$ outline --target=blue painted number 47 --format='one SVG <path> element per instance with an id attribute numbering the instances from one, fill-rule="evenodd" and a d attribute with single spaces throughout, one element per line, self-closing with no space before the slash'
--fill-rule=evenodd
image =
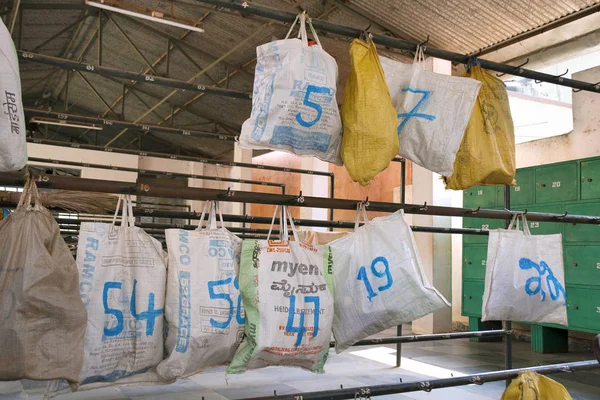
<path id="1" fill-rule="evenodd" d="M 371 262 L 370 269 L 371 273 L 377 278 L 386 278 L 386 283 L 376 288 L 379 293 L 389 289 L 393 283 L 393 279 L 390 271 L 389 266 L 388 260 L 384 257 L 377 257 Z M 365 288 L 367 292 L 367 297 L 369 301 L 373 301 L 371 300 L 378 295 L 374 290 L 370 280 L 367 274 L 367 270 L 365 266 L 361 266 L 358 274 L 357 279 L 364 282 Z M 380 272 L 377 268 L 378 264 L 383 264 L 383 270 Z"/>

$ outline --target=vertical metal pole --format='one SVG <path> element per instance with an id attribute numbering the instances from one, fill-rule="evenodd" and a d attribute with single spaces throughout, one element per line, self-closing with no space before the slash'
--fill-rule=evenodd
<path id="1" fill-rule="evenodd" d="M 335 178 L 333 172 L 332 175 L 330 177 L 330 198 L 334 199 L 335 183 Z M 334 221 L 334 210 L 335 209 L 331 208 L 329 213 L 329 217 L 330 221 Z M 333 231 L 333 227 L 330 227 L 329 230 L 332 231 Z"/>
<path id="2" fill-rule="evenodd" d="M 98 61 L 98 65 L 102 65 L 102 15 L 103 15 L 102 11 L 99 11 L 98 15 L 97 24 L 97 36 L 98 50 L 97 57 Z"/>
<path id="3" fill-rule="evenodd" d="M 510 335 L 505 336 L 505 369 L 507 370 L 512 369 L 512 334 L 508 334 Z M 506 210 L 510 210 L 510 186 L 505 184 L 504 193 L 504 206 Z M 504 321 L 504 330 L 512 330 L 512 321 Z M 505 228 L 509 228 L 508 227 L 510 223 L 510 219 L 505 220 Z M 506 386 L 510 385 L 511 380 L 507 378 L 506 382 Z"/>
<path id="4" fill-rule="evenodd" d="M 170 58 L 171 48 L 170 39 L 167 39 L 167 43 L 166 60 L 166 77 L 169 77 L 170 67 Z"/>
<path id="5" fill-rule="evenodd" d="M 401 165 L 401 185 L 400 200 L 401 204 L 405 204 L 406 180 L 406 160 L 402 158 Z M 401 367 L 402 349 L 402 344 L 397 342 L 396 347 L 396 367 Z M 402 336 L 402 325 L 397 325 L 397 336 Z"/>
<path id="6" fill-rule="evenodd" d="M 171 108 L 170 123 L 171 127 L 175 126 L 174 125 L 174 107 L 172 104 Z"/>
<path id="7" fill-rule="evenodd" d="M 122 120 L 126 120 L 125 115 L 125 97 L 127 92 L 127 88 L 125 84 L 123 85 L 123 89 L 121 101 L 121 116 Z"/>
<path id="8" fill-rule="evenodd" d="M 18 45 L 18 49 L 22 49 L 23 29 L 23 25 L 24 25 L 23 21 L 24 15 L 24 9 L 25 8 L 21 7 L 19 17 L 19 30 Z"/>
<path id="9" fill-rule="evenodd" d="M 66 80 L 64 94 L 64 111 L 66 112 L 68 109 L 69 88 L 70 74 L 71 70 L 67 70 L 66 75 Z"/>
<path id="10" fill-rule="evenodd" d="M 245 230 L 242 233 L 242 239 L 245 239 L 246 235 L 246 230 L 245 232 L 246 225 L 246 221 L 242 222 L 242 228 Z M 243 203 L 243 209 L 242 207 L 243 216 L 246 216 L 246 211 L 247 211 L 246 207 L 246 203 Z"/>

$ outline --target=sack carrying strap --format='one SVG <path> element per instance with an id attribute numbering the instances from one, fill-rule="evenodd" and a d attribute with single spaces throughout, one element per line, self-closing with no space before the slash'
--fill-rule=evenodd
<path id="1" fill-rule="evenodd" d="M 297 15 L 288 32 L 285 39 L 288 39 L 296 25 L 299 21 L 300 26 L 299 31 L 297 37 L 301 39 L 303 45 L 308 46 L 308 37 L 306 29 L 306 23 L 307 21 L 312 34 L 320 49 L 324 49 L 323 48 L 316 32 L 312 24 L 311 18 L 307 17 L 306 12 L 304 12 Z"/>
<path id="2" fill-rule="evenodd" d="M 426 47 L 419 44 L 418 43 L 415 53 L 413 64 L 419 64 L 424 61 L 425 58 L 424 53 L 424 48 Z"/>
<path id="3" fill-rule="evenodd" d="M 203 210 L 199 221 L 196 230 L 210 229 L 211 230 L 223 228 L 224 226 L 223 218 L 220 209 L 220 205 L 218 201 L 206 201 L 204 204 Z M 209 212 L 208 219 L 208 223 L 206 227 L 203 227 L 204 221 L 204 217 L 207 211 Z M 218 226 L 216 216 L 218 214 L 221 225 L 220 227 Z"/>
<path id="4" fill-rule="evenodd" d="M 512 218 L 508 228 L 508 230 L 520 230 L 519 227 L 519 218 L 521 218 L 523 229 L 523 231 L 525 235 L 531 235 L 527 220 L 524 213 L 516 213 Z"/>
<path id="5" fill-rule="evenodd" d="M 295 241 L 299 243 L 299 238 L 293 219 L 291 212 L 288 206 L 281 206 L 280 221 L 280 241 L 289 241 L 289 234 L 288 230 L 287 221 L 289 219 L 290 224 L 293 236 Z M 267 236 L 267 240 L 270 240 L 270 238 L 277 214 L 280 206 L 276 205 L 273 216 L 269 231 Z"/>
<path id="6" fill-rule="evenodd" d="M 368 217 L 366 213 L 366 208 L 368 203 L 362 202 L 362 201 L 357 204 L 357 208 L 355 222 L 354 230 L 358 229 L 359 225 L 361 221 L 361 215 L 362 217 L 362 221 L 365 225 L 369 223 Z"/>
<path id="7" fill-rule="evenodd" d="M 40 195 L 37 186 L 33 178 L 29 174 L 23 190 L 18 203 L 17 209 L 25 208 L 27 210 L 41 210 Z M 31 204 L 33 200 L 33 207 Z"/>
<path id="8" fill-rule="evenodd" d="M 115 212 L 113 218 L 112 225 L 116 225 L 116 221 L 118 213 L 122 202 L 122 213 L 121 222 L 120 226 L 131 227 L 135 226 L 135 218 L 133 214 L 131 195 L 119 195 L 119 196 Z"/>

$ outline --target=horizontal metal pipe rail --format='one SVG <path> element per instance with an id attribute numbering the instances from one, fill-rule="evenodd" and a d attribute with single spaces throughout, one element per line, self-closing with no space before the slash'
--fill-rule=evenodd
<path id="1" fill-rule="evenodd" d="M 285 184 L 252 180 L 239 179 L 202 175 L 178 173 L 168 172 L 150 169 L 141 169 L 125 167 L 99 164 L 48 159 L 36 157 L 29 157 L 27 162 L 34 162 L 54 164 L 83 167 L 89 168 L 106 169 L 118 171 L 155 175 L 179 177 L 189 178 L 203 180 L 228 182 L 244 184 L 249 184 L 278 187 L 282 188 L 282 193 L 285 193 Z"/>
<path id="2" fill-rule="evenodd" d="M 595 84 L 566 78 L 539 72 L 478 58 L 477 60 L 483 68 L 507 74 L 587 91 L 600 93 L 600 84 Z M 296 14 L 272 8 L 261 6 L 255 3 L 237 0 L 195 0 L 200 3 L 209 4 L 241 12 L 243 14 L 254 15 L 269 19 L 288 23 L 292 23 L 296 19 Z M 315 29 L 350 38 L 358 38 L 364 30 L 335 24 L 317 19 L 312 19 L 312 23 Z M 373 34 L 372 39 L 375 43 L 388 47 L 415 52 L 418 44 L 397 38 Z M 456 53 L 427 46 L 424 50 L 425 54 L 433 57 L 450 61 L 455 63 L 468 64 L 471 57 L 467 55 Z"/>
<path id="3" fill-rule="evenodd" d="M 104 76 L 141 82 L 179 89 L 247 100 L 251 100 L 252 94 L 241 91 L 197 84 L 193 84 L 188 82 L 162 77 L 155 75 L 142 74 L 135 72 L 81 62 L 44 55 L 36 53 L 18 50 L 17 53 L 20 60 L 44 64 L 49 65 L 63 69 L 92 73 Z"/>
<path id="4" fill-rule="evenodd" d="M 318 208 L 355 210 L 360 200 L 313 197 L 225 190 L 197 188 L 176 188 L 154 184 L 119 182 L 84 178 L 34 174 L 33 178 L 41 188 L 127 194 L 203 201 L 214 200 L 231 202 L 282 205 Z M 505 210 L 471 209 L 454 207 L 391 203 L 383 202 L 369 202 L 368 211 L 393 212 L 402 209 L 409 214 L 431 215 L 496 219 L 510 219 L 516 211 Z M 600 225 L 600 216 L 590 216 L 529 212 L 526 217 L 532 221 L 539 221 L 588 224 Z M 0 184 L 6 186 L 23 186 L 25 177 L 19 172 L 0 173 Z"/>
<path id="5" fill-rule="evenodd" d="M 193 137 L 227 141 L 235 141 L 238 136 L 225 135 L 216 133 L 185 129 L 174 127 L 138 123 L 91 116 L 87 116 L 75 114 L 62 113 L 25 107 L 24 112 L 27 117 L 45 117 L 54 118 L 65 122 L 65 126 L 69 121 L 76 122 L 94 124 L 110 127 L 118 127 L 138 129 L 145 132 L 151 132 L 177 135 L 187 137 Z"/>
<path id="6" fill-rule="evenodd" d="M 448 378 L 393 384 L 388 384 L 311 392 L 304 392 L 260 397 L 261 400 L 334 400 L 368 398 L 376 396 L 421 391 L 429 392 L 434 389 L 444 388 L 475 384 L 479 385 L 490 382 L 516 378 L 520 372 L 529 371 L 541 374 L 548 374 L 562 372 L 573 372 L 600 368 L 600 364 L 594 360 L 576 362 L 533 367 L 527 368 L 506 370 Z M 248 398 L 244 400 L 253 400 L 258 398 Z"/>
<path id="7" fill-rule="evenodd" d="M 247 163 L 221 161 L 212 159 L 154 152 L 109 147 L 94 145 L 59 141 L 37 138 L 27 138 L 27 142 L 48 145 L 106 152 L 141 156 L 146 157 L 151 157 L 194 162 L 221 166 L 240 167 L 244 168 L 268 170 L 282 172 L 287 172 L 332 177 L 334 173 L 328 172 L 299 169 Z"/>
<path id="8" fill-rule="evenodd" d="M 471 338 L 480 338 L 503 337 L 512 334 L 512 331 L 500 330 L 490 330 L 488 331 L 458 332 L 454 333 L 434 334 L 430 334 L 406 336 L 398 336 L 360 340 L 351 346 L 366 346 L 403 343 L 423 342 Z M 335 347 L 335 341 L 330 342 L 330 347 Z"/>

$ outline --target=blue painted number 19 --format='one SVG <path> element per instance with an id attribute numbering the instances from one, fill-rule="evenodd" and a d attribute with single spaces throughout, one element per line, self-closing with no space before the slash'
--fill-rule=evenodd
<path id="1" fill-rule="evenodd" d="M 320 119 L 322 115 L 322 108 L 320 104 L 310 101 L 310 93 L 330 94 L 330 89 L 327 87 L 323 87 L 311 85 L 306 86 L 306 92 L 304 97 L 303 104 L 316 110 L 317 114 L 315 118 L 311 121 L 307 121 L 303 119 L 301 113 L 296 113 L 296 120 L 301 126 L 306 127 L 311 127 L 317 123 Z"/>
<path id="2" fill-rule="evenodd" d="M 389 263 L 385 257 L 376 257 L 372 262 L 370 268 L 373 275 L 378 278 L 382 278 L 384 277 L 387 279 L 387 283 L 377 288 L 378 292 L 381 292 L 387 290 L 391 287 L 393 283 L 393 279 L 391 273 L 389 269 Z M 366 268 L 361 265 L 358 275 L 357 279 L 363 281 L 365 285 L 367 292 L 367 297 L 370 302 L 373 297 L 375 297 L 379 294 L 375 292 L 367 275 Z M 383 264 L 384 268 L 383 272 L 381 272 L 376 269 L 376 265 L 380 263 Z"/>

